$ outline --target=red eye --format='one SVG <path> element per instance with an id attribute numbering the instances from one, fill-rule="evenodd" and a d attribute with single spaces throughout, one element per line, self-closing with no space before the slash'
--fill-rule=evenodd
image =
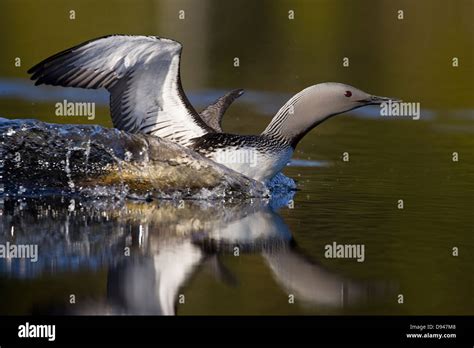
<path id="1" fill-rule="evenodd" d="M 345 94 L 346 97 L 351 97 L 352 95 L 352 93 L 350 91 L 346 91 Z"/>

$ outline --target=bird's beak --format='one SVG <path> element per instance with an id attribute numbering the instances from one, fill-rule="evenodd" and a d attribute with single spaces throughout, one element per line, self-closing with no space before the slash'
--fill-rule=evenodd
<path id="1" fill-rule="evenodd" d="M 367 98 L 359 101 L 359 102 L 364 104 L 367 105 L 377 105 L 390 102 L 395 103 L 401 102 L 402 100 L 394 98 L 377 96 L 372 95 Z"/>

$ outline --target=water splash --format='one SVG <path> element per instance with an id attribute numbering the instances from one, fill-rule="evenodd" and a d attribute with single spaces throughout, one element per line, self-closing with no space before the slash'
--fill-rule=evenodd
<path id="1" fill-rule="evenodd" d="M 115 129 L 109 129 L 97 126 L 60 125 L 48 124 L 32 120 L 16 120 L 11 121 L 3 119 L 0 123 L 0 140 L 5 158 L 6 177 L 15 178 L 6 184 L 7 194 L 17 195 L 20 184 L 27 189 L 22 196 L 42 196 L 50 194 L 98 196 L 107 195 L 122 197 L 130 194 L 147 200 L 151 197 L 166 199 L 211 199 L 261 197 L 269 196 L 270 192 L 263 184 L 243 176 L 192 151 L 179 145 L 156 137 L 138 134 L 128 134 Z"/>
<path id="2" fill-rule="evenodd" d="M 75 186 L 74 182 L 73 182 L 71 174 L 70 163 L 71 150 L 72 149 L 68 148 L 65 161 L 65 171 L 68 181 L 68 185 L 72 192 L 74 192 Z"/>

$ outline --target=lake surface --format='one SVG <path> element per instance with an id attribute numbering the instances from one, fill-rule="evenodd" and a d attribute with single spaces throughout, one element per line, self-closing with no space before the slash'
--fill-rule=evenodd
<path id="1" fill-rule="evenodd" d="M 228 133 L 259 134 L 287 99 L 309 85 L 325 81 L 345 82 L 377 95 L 391 96 L 421 104 L 421 117 L 380 117 L 378 107 L 362 108 L 334 118 L 314 129 L 299 145 L 292 164 L 283 173 L 297 181 L 299 191 L 276 198 L 233 201 L 141 201 L 106 198 L 71 202 L 71 197 L 5 197 L 0 220 L 0 243 L 38 244 L 38 261 L 0 259 L 0 314 L 57 313 L 108 313 L 192 315 L 201 314 L 253 314 L 274 315 L 297 314 L 474 314 L 474 208 L 474 90 L 472 86 L 474 31 L 472 1 L 458 1 L 455 8 L 441 1 L 363 1 L 359 2 L 341 1 L 133 1 L 99 2 L 7 0 L 0 5 L 1 46 L 0 67 L 0 118 L 34 118 L 46 122 L 110 125 L 106 92 L 32 86 L 25 71 L 43 58 L 86 40 L 111 33 L 159 35 L 183 42 L 182 82 L 193 104 L 199 109 L 230 89 L 243 88 L 247 91 L 226 113 L 223 128 Z M 96 101 L 96 119 L 55 117 L 55 104 L 64 100 Z M 327 244 L 364 244 L 365 261 L 324 257 Z M 351 58 L 349 67 L 342 66 L 344 56 Z M 295 10 L 295 20 L 288 19 L 288 10 Z M 404 20 L 396 19 L 399 10 L 404 9 Z M 178 19 L 179 11 L 185 9 L 185 20 Z M 15 67 L 15 57 L 21 58 L 21 66 Z M 234 58 L 239 57 L 240 67 L 234 67 Z M 452 58 L 457 56 L 459 64 L 454 68 Z M 77 18 L 68 19 L 72 8 Z"/>

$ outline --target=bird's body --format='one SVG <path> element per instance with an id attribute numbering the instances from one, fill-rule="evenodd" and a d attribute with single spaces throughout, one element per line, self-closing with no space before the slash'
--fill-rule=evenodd
<path id="1" fill-rule="evenodd" d="M 224 133 L 209 133 L 201 137 L 194 139 L 191 146 L 195 151 L 217 162 L 258 181 L 266 181 L 270 179 L 284 168 L 290 160 L 293 153 L 293 149 L 289 144 L 267 136 L 257 135 L 240 135 Z"/>
<path id="2" fill-rule="evenodd" d="M 145 133 L 164 138 L 190 148 L 215 161 L 258 181 L 267 181 L 280 172 L 289 161 L 298 142 L 313 128 L 330 117 L 365 105 L 378 104 L 389 99 L 370 95 L 351 86 L 338 83 L 324 83 L 311 86 L 298 93 L 281 108 L 261 135 L 240 135 L 221 133 L 220 121 L 224 112 L 233 100 L 243 94 L 241 90 L 233 91 L 218 100 L 199 115 L 188 100 L 181 85 L 180 68 L 181 44 L 173 40 L 156 37 L 143 36 L 111 35 L 86 42 L 59 53 L 41 62 L 29 70 L 37 84 L 45 84 L 86 88 L 106 88 L 110 93 L 110 109 L 114 127 L 132 133 Z"/>

